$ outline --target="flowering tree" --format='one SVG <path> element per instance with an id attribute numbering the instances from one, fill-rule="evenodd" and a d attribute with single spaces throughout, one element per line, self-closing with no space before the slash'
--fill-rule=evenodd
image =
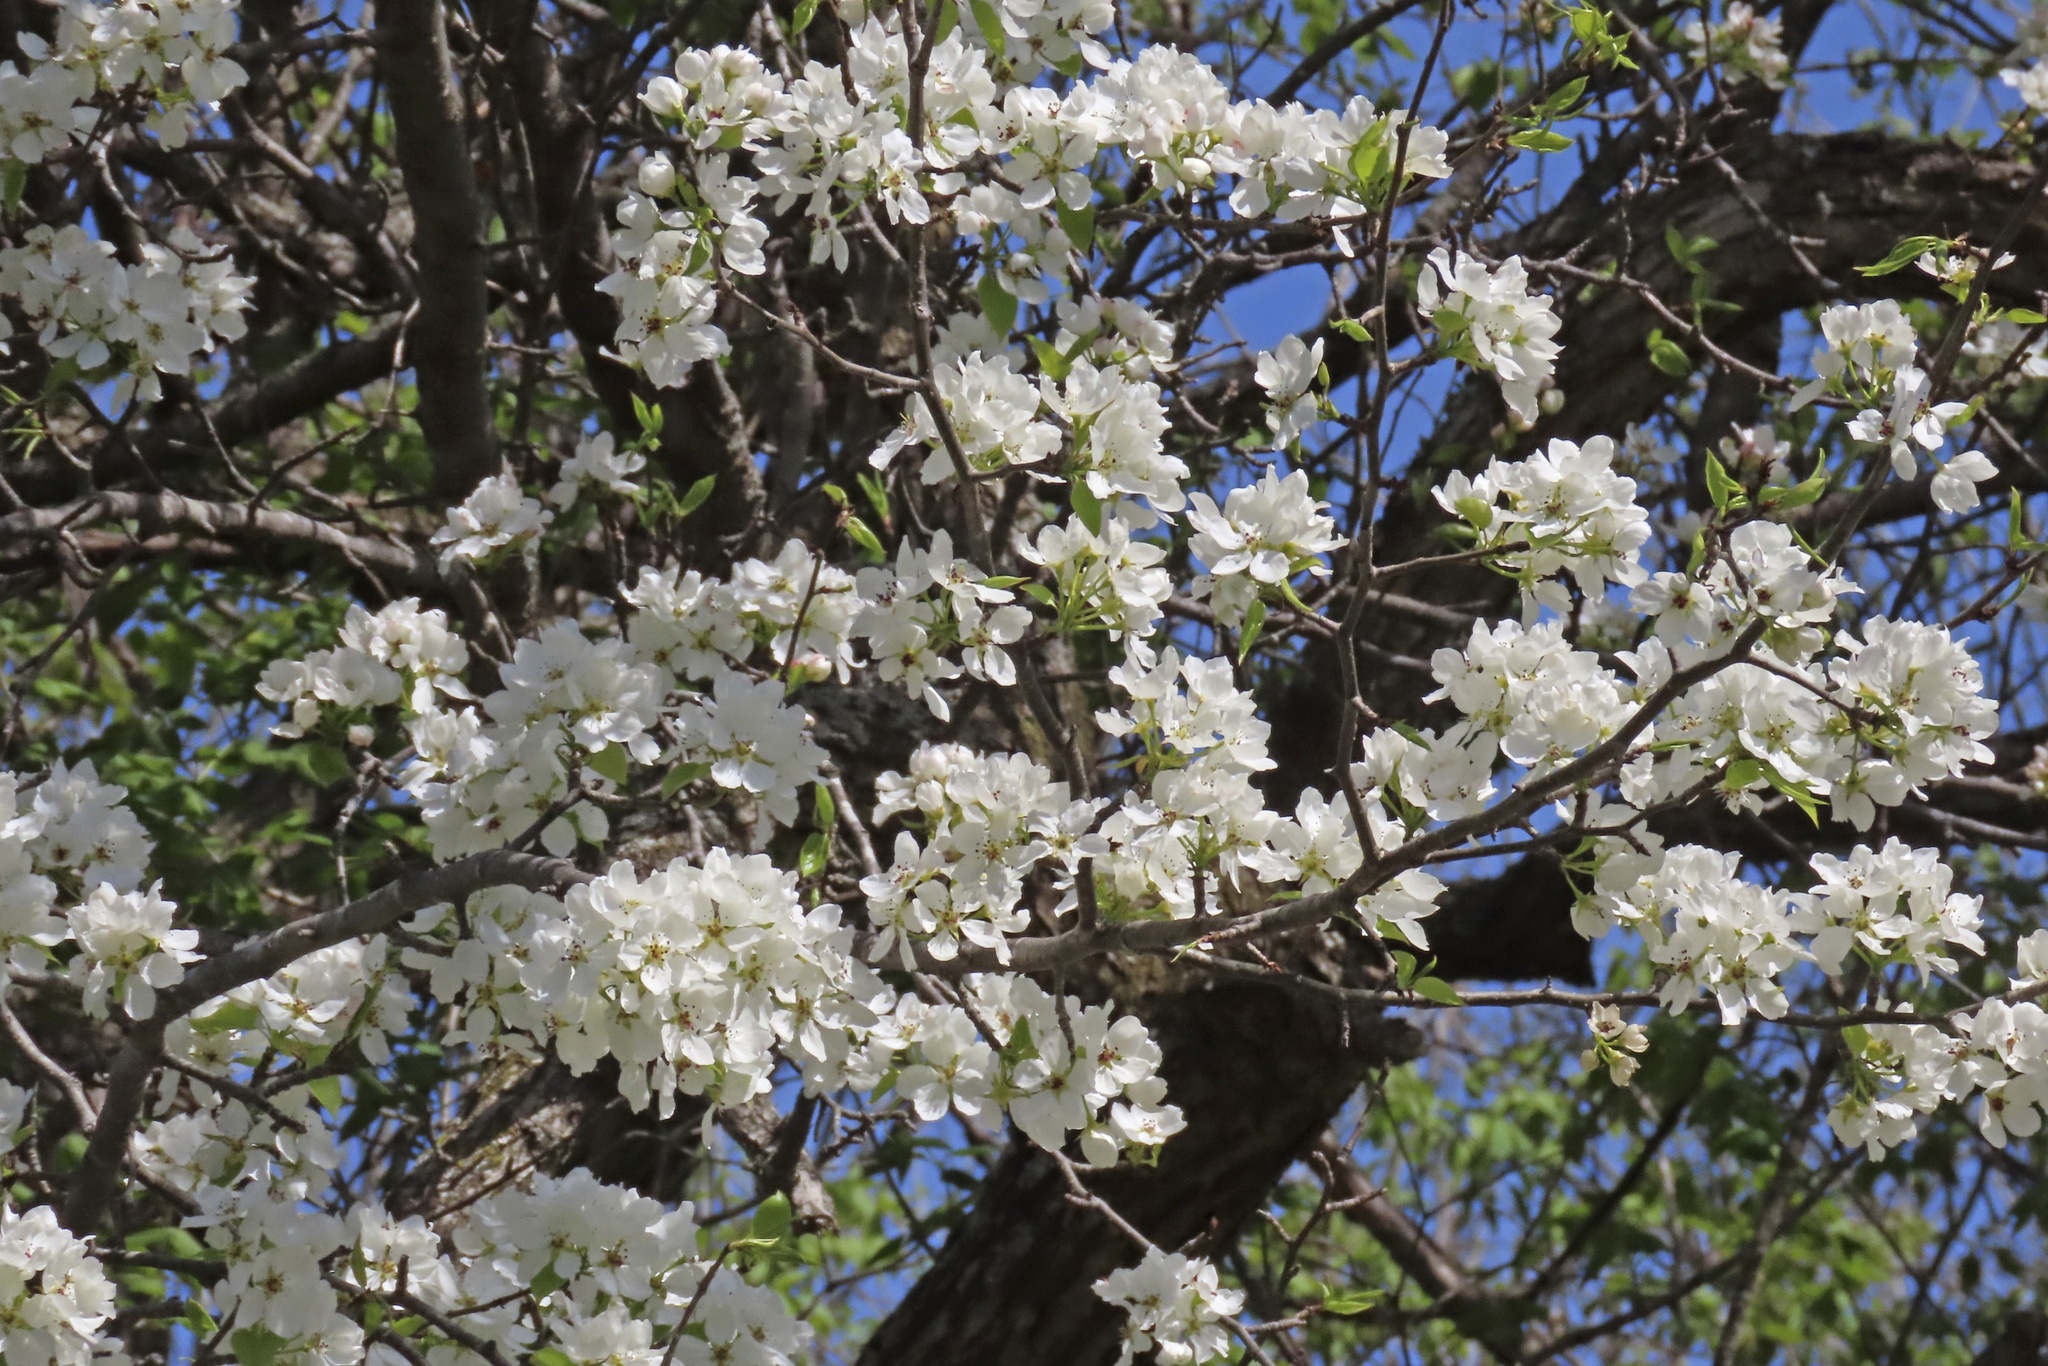
<path id="1" fill-rule="evenodd" d="M 1168 5 L 1029 0 L 670 4 L 56 0 L 7 7 L 0 81 L 0 318 L 5 324 L 0 741 L 0 1359 L 8 1366 L 584 1366 L 1434 1360 L 2018 1360 L 2041 1347 L 2038 1131 L 2048 1107 L 2048 929 L 2036 928 L 2048 820 L 2043 410 L 2048 368 L 2044 27 L 1954 0 L 1851 13 L 1845 6 Z M 1259 281 L 1317 320 L 1265 349 L 1238 340 Z M 1885 132 L 1810 134 L 1809 107 L 1876 119 Z M 1933 109 L 1961 100 L 1969 137 L 1936 137 Z"/>

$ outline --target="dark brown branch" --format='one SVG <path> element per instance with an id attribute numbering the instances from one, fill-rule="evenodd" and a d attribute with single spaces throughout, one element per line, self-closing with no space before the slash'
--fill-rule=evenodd
<path id="1" fill-rule="evenodd" d="M 484 364 L 488 311 L 483 211 L 464 122 L 465 106 L 454 79 L 441 0 L 389 0 L 376 11 L 380 69 L 390 95 L 397 160 L 403 175 L 414 226 L 411 251 L 416 268 L 419 307 L 409 332 L 407 352 L 417 377 L 417 419 L 434 458 L 436 493 L 457 501 L 500 467 Z"/>

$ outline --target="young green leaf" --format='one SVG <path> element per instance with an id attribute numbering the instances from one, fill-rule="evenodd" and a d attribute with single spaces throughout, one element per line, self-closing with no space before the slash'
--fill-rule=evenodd
<path id="1" fill-rule="evenodd" d="M 710 773 L 710 765 L 702 763 L 687 763 L 679 765 L 672 769 L 664 776 L 661 789 L 664 798 L 670 798 L 689 784 L 698 781 Z"/>
<path id="2" fill-rule="evenodd" d="M 847 534 L 864 553 L 875 562 L 884 562 L 888 558 L 885 546 L 861 517 L 849 515 L 844 524 Z"/>
<path id="3" fill-rule="evenodd" d="M 616 785 L 624 787 L 629 777 L 629 757 L 621 746 L 609 745 L 604 748 L 591 753 L 586 758 L 587 766 Z"/>
<path id="4" fill-rule="evenodd" d="M 1014 327 L 1018 310 L 1018 300 L 1006 291 L 993 271 L 986 271 L 977 283 L 977 298 L 993 329 L 999 337 L 1007 337 Z"/>
<path id="5" fill-rule="evenodd" d="M 1709 453 L 1706 460 L 1705 477 L 1709 494 L 1717 510 L 1725 512 L 1743 505 L 1746 501 L 1741 485 L 1732 477 L 1716 455 Z"/>
<path id="6" fill-rule="evenodd" d="M 1075 513 L 1092 534 L 1100 535 L 1102 511 L 1100 502 L 1089 488 L 1084 478 L 1076 477 L 1069 484 L 1070 499 Z"/>
<path id="7" fill-rule="evenodd" d="M 1319 1308 L 1323 1313 L 1342 1316 L 1353 1315 L 1365 1312 L 1377 1305 L 1384 1297 L 1384 1291 L 1377 1289 L 1358 1289 L 1343 1291 L 1326 1291 Z"/>
<path id="8" fill-rule="evenodd" d="M 969 7 L 975 18 L 983 43 L 996 58 L 1004 56 L 1007 36 L 995 7 L 987 0 L 970 0 Z"/>
<path id="9" fill-rule="evenodd" d="M 1655 329 L 1650 334 L 1647 343 L 1650 358 L 1654 367 L 1663 373 L 1676 377 L 1682 377 L 1692 370 L 1692 362 L 1684 349 L 1663 334 L 1662 329 Z"/>
<path id="10" fill-rule="evenodd" d="M 1925 235 L 1915 235 L 1903 239 L 1880 261 L 1872 265 L 1855 267 L 1859 274 L 1870 278 L 1894 273 L 1933 249 L 1951 245 L 1948 239 Z"/>
<path id="11" fill-rule="evenodd" d="M 750 1231 L 752 1237 L 771 1243 L 779 1240 L 788 1233 L 792 1222 L 792 1209 L 787 1195 L 777 1192 L 761 1203 L 753 1215 Z"/>
<path id="12" fill-rule="evenodd" d="M 307 1083 L 307 1090 L 330 1116 L 341 1116 L 344 1104 L 344 1091 L 342 1077 L 331 1075 L 317 1078 Z"/>
<path id="13" fill-rule="evenodd" d="M 273 1366 L 279 1351 L 289 1341 L 260 1324 L 235 1331 L 230 1338 L 230 1347 L 240 1366 Z"/>
<path id="14" fill-rule="evenodd" d="M 1263 600 L 1255 600 L 1247 611 L 1240 638 L 1240 644 L 1237 659 L 1240 664 L 1247 658 L 1257 641 L 1266 619 L 1266 609 Z"/>
<path id="15" fill-rule="evenodd" d="M 703 506 L 714 491 L 717 475 L 706 475 L 692 484 L 677 505 L 676 515 L 678 519 L 686 518 Z"/>
<path id="16" fill-rule="evenodd" d="M 1822 497 L 1828 487 L 1829 477 L 1824 466 L 1807 479 L 1790 487 L 1772 487 L 1762 490 L 1759 496 L 1762 505 L 1772 510 L 1785 511 L 1809 505 Z"/>
<path id="17" fill-rule="evenodd" d="M 1426 999 L 1444 1005 L 1455 1006 L 1464 1005 L 1462 998 L 1447 982 L 1432 976 L 1423 976 L 1411 983 L 1410 989 L 1416 994 Z"/>
<path id="18" fill-rule="evenodd" d="M 1096 230 L 1096 215 L 1092 202 L 1078 210 L 1070 208 L 1063 201 L 1055 200 L 1056 214 L 1062 229 L 1077 251 L 1085 254 L 1093 248 Z"/>
<path id="19" fill-rule="evenodd" d="M 800 850 L 798 868 L 800 876 L 806 879 L 816 877 L 824 871 L 827 865 L 829 849 L 829 837 L 823 830 L 813 833 L 806 838 Z"/>
<path id="20" fill-rule="evenodd" d="M 1508 140 L 1511 146 L 1544 154 L 1566 151 L 1574 145 L 1573 139 L 1548 129 L 1527 129 L 1510 136 Z"/>

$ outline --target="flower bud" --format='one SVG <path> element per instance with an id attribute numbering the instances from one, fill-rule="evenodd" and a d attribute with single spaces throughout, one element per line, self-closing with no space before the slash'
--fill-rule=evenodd
<path id="1" fill-rule="evenodd" d="M 685 91 L 677 81 L 668 77 L 657 77 L 651 81 L 641 96 L 641 103 L 658 117 L 673 118 L 679 115 L 685 101 Z"/>
<path id="2" fill-rule="evenodd" d="M 639 166 L 637 178 L 639 188 L 648 195 L 658 197 L 666 196 L 673 190 L 676 178 L 673 164 L 665 154 L 657 152 L 648 156 Z"/>

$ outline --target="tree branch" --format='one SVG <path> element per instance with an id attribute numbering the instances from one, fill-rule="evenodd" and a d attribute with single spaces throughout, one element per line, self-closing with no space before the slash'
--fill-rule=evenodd
<path id="1" fill-rule="evenodd" d="M 414 223 L 411 251 L 416 267 L 419 308 L 410 330 L 409 351 L 417 378 L 417 419 L 434 459 L 436 492 L 455 502 L 500 467 L 485 373 L 485 341 L 488 318 L 482 207 L 464 123 L 464 105 L 454 80 L 441 0 L 387 0 L 376 12 L 380 67 L 390 95 L 396 151 Z"/>

